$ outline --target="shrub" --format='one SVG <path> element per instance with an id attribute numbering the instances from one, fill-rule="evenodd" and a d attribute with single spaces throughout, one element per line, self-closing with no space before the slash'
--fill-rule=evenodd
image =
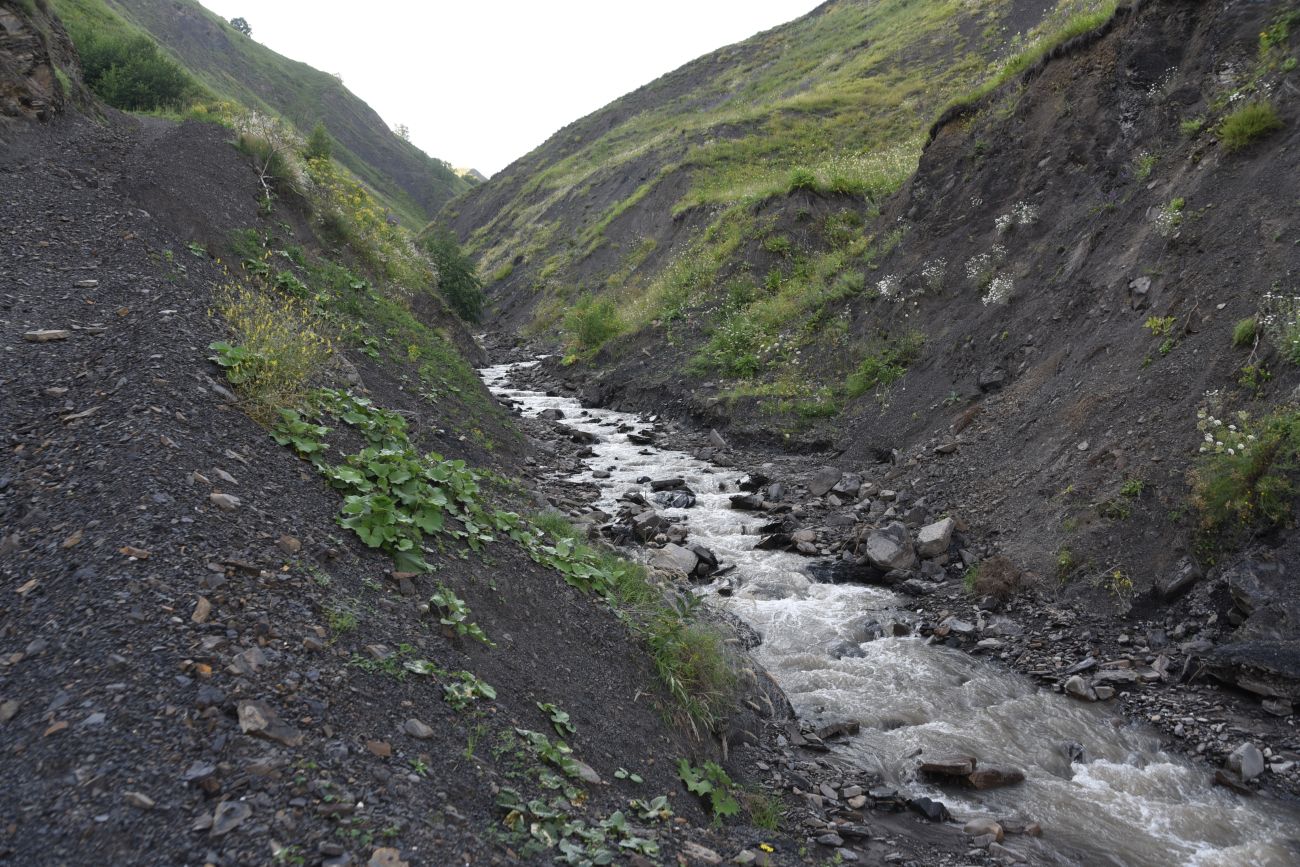
<path id="1" fill-rule="evenodd" d="M 846 387 L 850 397 L 857 397 L 877 387 L 887 387 L 904 375 L 909 365 L 919 357 L 924 343 L 924 335 L 918 331 L 911 331 L 881 342 L 871 354 L 864 358 L 855 372 L 848 377 Z"/>
<path id="2" fill-rule="evenodd" d="M 1257 337 L 1258 323 L 1256 317 L 1248 317 L 1238 321 L 1234 326 L 1232 338 L 1233 345 L 1240 348 L 1253 346 Z"/>
<path id="3" fill-rule="evenodd" d="M 819 185 L 817 177 L 813 172 L 805 168 L 795 168 L 791 172 L 787 188 L 788 193 L 792 193 L 801 190 L 817 191 Z"/>
<path id="4" fill-rule="evenodd" d="M 1003 556 L 996 556 L 982 562 L 968 570 L 964 578 L 964 584 L 969 593 L 978 596 L 991 596 L 1001 599 L 1007 599 L 1020 589 L 1023 583 L 1023 574 L 1010 559 Z"/>
<path id="5" fill-rule="evenodd" d="M 610 299 L 588 296 L 577 303 L 565 314 L 563 326 L 571 352 L 586 355 L 593 354 L 608 341 L 622 332 L 624 327 L 615 304 Z"/>
<path id="6" fill-rule="evenodd" d="M 90 89 L 111 106 L 126 111 L 146 111 L 179 107 L 201 90 L 185 70 L 165 55 L 152 40 L 143 35 L 130 36 L 119 33 L 102 33 L 86 25 L 76 24 L 69 28 L 81 58 L 83 77 Z"/>
<path id="7" fill-rule="evenodd" d="M 1226 116 L 1220 124 L 1219 135 L 1223 147 L 1230 153 L 1242 150 L 1271 133 L 1281 129 L 1283 124 L 1275 109 L 1269 102 L 1261 101 L 1247 104 Z"/>
<path id="8" fill-rule="evenodd" d="M 233 343 L 216 341 L 210 346 L 217 354 L 214 358 L 225 370 L 230 382 L 247 402 L 249 414 L 260 422 L 268 422 L 275 418 L 278 408 L 302 405 L 310 383 L 324 368 L 333 353 L 332 341 L 326 336 L 323 324 L 303 302 L 290 296 L 256 289 L 245 284 L 230 284 L 219 290 L 215 299 L 216 309 L 232 334 Z"/>
<path id="9" fill-rule="evenodd" d="M 1233 422 L 1227 424 L 1204 409 L 1198 412 L 1198 429 L 1202 431 L 1199 461 L 1192 473 L 1193 499 L 1201 515 L 1201 527 L 1211 534 L 1222 535 L 1281 526 L 1293 522 L 1294 478 L 1300 467 L 1300 409 L 1284 408 L 1257 422 L 1244 412 L 1239 412 Z"/>
<path id="10" fill-rule="evenodd" d="M 469 322 L 476 322 L 480 318 L 485 300 L 476 266 L 470 258 L 464 254 L 454 233 L 448 227 L 437 225 L 427 231 L 421 243 L 437 269 L 439 289 L 448 303 L 460 318 Z"/>
<path id="11" fill-rule="evenodd" d="M 307 139 L 303 151 L 304 159 L 331 159 L 333 141 L 322 121 L 316 123 Z"/>
<path id="12" fill-rule="evenodd" d="M 732 317 L 714 331 L 708 343 L 704 348 L 703 354 L 710 364 L 729 376 L 747 378 L 754 376 L 763 367 L 758 355 L 764 333 L 750 318 L 738 315 Z"/>

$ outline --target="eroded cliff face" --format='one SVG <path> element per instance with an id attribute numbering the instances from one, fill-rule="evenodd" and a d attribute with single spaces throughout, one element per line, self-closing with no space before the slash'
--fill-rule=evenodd
<path id="1" fill-rule="evenodd" d="M 47 121 L 70 101 L 80 100 L 84 94 L 78 78 L 61 72 L 78 66 L 77 56 L 63 27 L 40 1 L 0 5 L 0 133 L 11 122 L 25 120 Z"/>

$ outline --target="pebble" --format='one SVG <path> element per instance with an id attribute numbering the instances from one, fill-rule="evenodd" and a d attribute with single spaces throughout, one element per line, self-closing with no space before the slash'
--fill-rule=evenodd
<path id="1" fill-rule="evenodd" d="M 423 740 L 432 738 L 435 732 L 432 728 L 420 720 L 415 718 L 409 718 L 403 725 L 403 730 L 412 737 Z"/>

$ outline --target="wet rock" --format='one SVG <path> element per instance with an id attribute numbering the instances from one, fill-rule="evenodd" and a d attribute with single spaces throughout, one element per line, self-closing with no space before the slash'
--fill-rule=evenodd
<path id="1" fill-rule="evenodd" d="M 1233 772 L 1226 769 L 1221 768 L 1215 771 L 1213 783 L 1217 785 L 1227 788 L 1239 794 L 1246 795 L 1254 795 L 1253 790 L 1248 786 Z"/>
<path id="2" fill-rule="evenodd" d="M 937 557 L 947 552 L 951 544 L 953 533 L 956 527 L 956 522 L 951 518 L 946 518 L 923 527 L 917 534 L 917 553 L 920 557 L 928 559 Z"/>
<path id="3" fill-rule="evenodd" d="M 917 560 L 906 526 L 898 521 L 870 533 L 865 544 L 865 557 L 870 564 L 883 571 L 902 570 L 910 569 L 916 564 Z"/>
<path id="4" fill-rule="evenodd" d="M 682 490 L 661 491 L 653 494 L 652 499 L 660 505 L 666 508 L 690 508 L 696 504 L 696 495 L 687 489 Z"/>
<path id="5" fill-rule="evenodd" d="M 729 498 L 731 508 L 743 511 L 760 511 L 764 510 L 764 500 L 760 494 L 739 494 L 733 495 Z"/>
<path id="6" fill-rule="evenodd" d="M 907 806 L 927 819 L 932 822 L 945 822 L 951 820 L 951 814 L 943 803 L 924 797 L 917 797 L 907 801 Z"/>
<path id="7" fill-rule="evenodd" d="M 968 836 L 977 837 L 988 835 L 992 837 L 994 842 L 1001 842 L 1004 838 L 1004 831 L 1003 826 L 993 819 L 985 818 L 978 818 L 967 821 L 963 830 Z"/>
<path id="8" fill-rule="evenodd" d="M 1022 783 L 1025 778 L 1024 772 L 1018 769 L 1004 766 L 985 766 L 977 769 L 967 777 L 968 782 L 976 789 L 983 790 L 1008 786 Z"/>
<path id="9" fill-rule="evenodd" d="M 830 492 L 840 481 L 844 473 L 836 467 L 826 466 L 816 471 L 807 483 L 809 494 L 815 497 L 823 496 Z"/>
<path id="10" fill-rule="evenodd" d="M 548 408 L 539 412 L 537 418 L 548 421 L 558 421 L 565 418 L 565 413 L 561 410 L 557 408 Z"/>
<path id="11" fill-rule="evenodd" d="M 1096 695 L 1092 690 L 1086 679 L 1079 675 L 1074 675 L 1066 680 L 1064 687 L 1065 692 L 1070 695 L 1078 698 L 1090 701 L 1096 700 Z"/>
<path id="12" fill-rule="evenodd" d="M 699 562 L 698 556 L 691 550 L 675 544 L 669 543 L 654 553 L 651 558 L 651 566 L 657 570 L 668 572 L 679 572 L 684 575 L 691 575 L 695 570 Z"/>
<path id="13" fill-rule="evenodd" d="M 860 733 L 860 723 L 855 720 L 848 720 L 828 724 L 821 727 L 816 730 L 816 735 L 823 740 L 828 740 L 839 737 L 852 736 Z"/>
<path id="14" fill-rule="evenodd" d="M 935 776 L 958 777 L 966 777 L 973 773 L 976 768 L 977 760 L 970 756 L 945 756 L 923 760 L 918 769 L 921 773 Z"/>
<path id="15" fill-rule="evenodd" d="M 1248 782 L 1264 772 L 1264 758 L 1260 750 L 1251 743 L 1245 742 L 1234 749 L 1227 758 L 1227 767 L 1238 774 L 1243 782 Z"/>
<path id="16" fill-rule="evenodd" d="M 632 518 L 631 524 L 634 535 L 643 542 L 649 541 L 669 527 L 669 522 L 662 516 L 652 510 L 637 515 Z"/>

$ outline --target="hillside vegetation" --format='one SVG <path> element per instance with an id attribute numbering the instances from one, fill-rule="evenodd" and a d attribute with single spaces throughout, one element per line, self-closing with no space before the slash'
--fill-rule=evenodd
<path id="1" fill-rule="evenodd" d="M 1004 66 L 1020 63 L 1083 19 L 1106 13 L 1114 4 L 1073 0 L 1044 11 L 1042 5 L 989 0 L 982 3 L 836 0 L 798 20 L 696 60 L 560 131 L 546 143 L 449 207 L 448 215 L 479 257 L 500 309 L 513 324 L 549 325 L 588 293 L 616 295 L 624 314 L 617 330 L 633 330 L 672 316 L 717 294 L 718 278 L 748 245 L 770 238 L 779 250 L 772 226 L 775 211 L 790 193 L 837 195 L 875 202 L 897 189 L 915 168 L 926 129 L 948 103 L 983 80 L 997 81 Z"/>
<path id="2" fill-rule="evenodd" d="M 289 120 L 304 136 L 320 122 L 335 142 L 335 157 L 371 189 L 391 211 L 411 227 L 421 226 L 449 199 L 472 186 L 442 161 L 431 157 L 392 132 L 380 117 L 334 76 L 285 57 L 242 34 L 193 0 L 57 0 L 52 4 L 77 44 L 121 45 L 129 56 L 145 55 L 155 66 L 174 58 L 192 81 L 187 83 L 168 73 L 173 82 L 162 101 L 184 107 L 190 97 L 204 93 Z M 127 94 L 123 101 L 109 99 L 122 108 L 152 108 Z M 156 40 L 165 55 L 155 60 L 149 43 Z M 92 68 L 85 69 L 93 85 Z M 90 58 L 82 47 L 83 60 Z"/>

